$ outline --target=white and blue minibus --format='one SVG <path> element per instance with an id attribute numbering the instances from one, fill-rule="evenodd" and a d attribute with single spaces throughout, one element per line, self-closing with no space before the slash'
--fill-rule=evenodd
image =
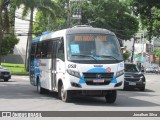
<path id="1" fill-rule="evenodd" d="M 45 93 L 46 90 L 58 92 L 58 94 L 62 101 L 69 102 L 73 97 L 82 96 L 98 96 L 105 97 L 107 103 L 114 103 L 117 97 L 117 90 L 123 89 L 124 85 L 124 62 L 120 48 L 119 42 L 114 33 L 108 30 L 100 28 L 94 28 L 90 26 L 86 26 L 78 26 L 71 28 L 66 29 L 52 32 L 46 32 L 45 34 L 38 37 L 33 40 L 30 52 L 30 60 L 29 64 L 30 77 L 30 81 L 32 85 L 37 86 L 37 90 L 40 94 Z"/>

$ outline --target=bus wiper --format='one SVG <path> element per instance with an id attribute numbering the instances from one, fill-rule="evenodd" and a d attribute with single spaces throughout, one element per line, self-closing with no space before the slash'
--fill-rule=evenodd
<path id="1" fill-rule="evenodd" d="M 97 61 L 97 58 L 93 57 L 95 56 L 90 55 L 78 54 L 72 54 L 72 56 L 78 56 L 85 57 L 89 57 Z"/>
<path id="2" fill-rule="evenodd" d="M 105 55 L 96 55 L 99 57 L 111 58 L 115 59 L 118 63 L 119 62 L 118 59 L 113 56 Z"/>

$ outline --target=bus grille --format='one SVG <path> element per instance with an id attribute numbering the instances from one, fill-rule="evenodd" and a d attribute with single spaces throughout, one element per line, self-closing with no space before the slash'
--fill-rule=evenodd
<path id="1" fill-rule="evenodd" d="M 83 73 L 84 78 L 87 85 L 108 85 L 111 81 L 113 77 L 113 73 L 114 75 L 113 71 L 112 73 L 90 73 L 86 72 L 88 73 Z M 98 80 L 102 81 L 103 82 L 98 82 Z M 97 82 L 93 82 L 96 80 L 97 80 Z"/>

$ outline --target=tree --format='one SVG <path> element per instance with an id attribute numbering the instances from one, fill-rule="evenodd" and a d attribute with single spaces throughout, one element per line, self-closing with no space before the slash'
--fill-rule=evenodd
<path id="1" fill-rule="evenodd" d="M 138 30 L 138 23 L 137 19 L 133 16 L 132 17 L 131 12 L 127 6 L 127 5 L 121 2 L 118 1 L 120 0 L 104 0 L 102 1 L 92 0 L 91 3 L 86 3 L 88 2 L 83 3 L 82 12 L 82 21 L 81 21 L 83 24 L 88 23 L 88 20 L 93 21 L 95 22 L 91 24 L 96 27 L 105 28 L 110 30 L 114 32 L 120 39 L 127 40 L 131 38 Z"/>
<path id="2" fill-rule="evenodd" d="M 123 53 L 123 56 L 124 60 L 128 60 L 129 56 L 130 57 L 131 54 L 127 49 L 125 53 Z"/>
<path id="3" fill-rule="evenodd" d="M 19 38 L 18 40 L 14 34 L 8 34 L 10 35 L 5 35 L 2 41 L 1 55 L 6 55 L 10 53 L 13 53 L 14 46 L 19 42 Z"/>
<path id="4" fill-rule="evenodd" d="M 92 22 L 91 25 L 95 27 L 105 28 L 110 30 L 114 32 L 118 37 L 118 38 L 126 40 L 130 39 L 137 31 L 138 29 L 138 23 L 137 19 L 133 16 L 132 17 L 131 12 L 126 5 L 126 4 L 119 2 L 119 0 L 100 0 L 102 1 L 95 0 L 91 0 L 91 2 L 84 2 L 84 1 L 80 3 L 78 2 L 74 2 L 72 6 L 71 4 L 71 16 L 74 12 L 74 8 L 75 10 L 77 8 L 82 9 L 82 15 L 81 24 L 90 24 L 91 21 Z M 34 26 L 35 31 L 38 31 L 38 29 L 44 30 L 48 30 L 44 27 L 49 25 L 52 29 L 52 30 L 56 30 L 60 28 L 65 28 L 65 24 L 67 23 L 67 12 L 63 12 L 66 14 L 60 14 L 62 15 L 55 20 L 57 21 L 51 22 L 48 25 L 48 21 L 45 16 L 46 15 L 39 14 L 37 15 L 36 20 L 38 23 L 35 23 L 35 28 Z M 79 20 L 72 20 L 71 23 L 72 21 L 71 25 L 73 26 L 78 24 Z M 61 7 L 62 10 L 65 11 L 64 8 L 64 4 L 62 4 Z M 44 22 L 45 24 L 44 26 L 43 24 Z M 38 24 L 39 22 L 40 23 L 42 24 Z M 58 0 L 60 1 L 62 0 Z"/>
<path id="5" fill-rule="evenodd" d="M 4 52 L 4 46 L 5 44 L 3 43 L 6 43 L 7 39 L 4 38 L 8 38 L 6 37 L 11 35 L 8 34 L 13 34 L 14 32 L 13 23 L 14 25 L 14 17 L 15 7 L 14 0 L 13 1 L 9 0 L 0 0 L 0 65 L 1 63 L 1 55 L 5 55 L 3 54 L 8 52 Z M 7 45 L 11 45 L 13 43 L 9 42 L 9 44 L 7 41 Z M 13 40 L 17 38 L 13 36 Z M 16 43 L 15 41 L 15 43 L 14 46 Z M 12 47 L 11 48 L 12 50 Z"/>
<path id="6" fill-rule="evenodd" d="M 160 10 L 160 0 L 129 0 L 130 2 L 131 9 L 132 9 L 135 15 L 140 17 L 141 22 L 143 26 L 143 28 L 146 28 L 148 32 L 148 39 L 150 42 L 152 38 L 156 32 L 157 29 L 153 29 L 157 27 L 153 27 L 155 26 L 155 22 L 160 16 L 157 16 L 160 14 L 155 12 L 159 10 Z"/>
<path id="7" fill-rule="evenodd" d="M 0 0 L 0 65 L 1 63 L 1 55 L 2 41 L 3 36 L 2 29 L 2 12 L 3 2 L 4 1 Z"/>
<path id="8" fill-rule="evenodd" d="M 55 17 L 57 18 L 53 19 L 49 17 L 45 14 L 44 14 L 40 11 L 38 11 L 35 18 L 36 21 L 33 25 L 33 32 L 36 33 L 40 34 L 45 31 L 53 31 L 61 29 L 66 28 L 66 21 L 67 23 L 66 19 L 61 16 L 59 17 Z"/>
<path id="9" fill-rule="evenodd" d="M 159 67 L 160 65 L 160 49 L 156 49 L 155 51 L 154 49 L 154 53 L 157 57 L 158 55 L 159 61 Z"/>
<path id="10" fill-rule="evenodd" d="M 29 27 L 28 36 L 26 50 L 25 68 L 28 70 L 28 56 L 29 58 L 28 54 L 31 47 L 32 38 L 33 28 L 33 14 L 35 9 L 39 10 L 37 11 L 41 11 L 45 14 L 50 14 L 50 15 L 52 19 L 55 18 L 55 10 L 60 8 L 58 6 L 53 0 L 17 0 L 14 2 L 18 5 L 16 6 L 24 5 L 24 7 L 22 15 L 23 19 L 28 13 L 29 11 L 30 13 L 30 20 Z"/>
<path id="11" fill-rule="evenodd" d="M 65 1 L 63 0 L 57 0 L 56 3 L 58 4 L 61 9 L 60 12 L 58 9 L 58 11 L 56 10 L 55 12 L 56 18 L 52 19 L 51 17 L 46 14 L 45 15 L 42 11 L 38 11 L 35 18 L 36 21 L 33 26 L 34 28 L 34 33 L 40 33 L 40 34 L 45 31 L 54 31 L 59 29 L 63 29 L 67 27 L 67 11 L 65 7 Z"/>

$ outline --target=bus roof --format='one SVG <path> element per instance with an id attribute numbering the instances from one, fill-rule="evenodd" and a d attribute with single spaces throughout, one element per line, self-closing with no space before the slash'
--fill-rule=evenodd
<path id="1" fill-rule="evenodd" d="M 78 34 L 93 33 L 108 34 L 115 35 L 114 33 L 106 29 L 98 28 L 94 28 L 90 26 L 76 26 L 78 27 L 74 27 L 61 30 L 53 32 L 49 32 L 44 35 L 41 36 L 39 41 L 47 40 L 48 39 L 62 37 L 66 35 L 67 34 L 76 34 L 76 33 Z"/>
<path id="2" fill-rule="evenodd" d="M 41 36 L 37 37 L 31 41 L 33 42 L 31 43 L 36 43 L 40 41 L 40 37 Z"/>
<path id="3" fill-rule="evenodd" d="M 94 28 L 90 26 L 87 27 L 83 26 L 81 27 L 77 26 L 79 27 L 68 28 L 66 32 L 66 34 L 70 34 L 81 33 L 97 33 L 106 34 L 110 34 L 114 35 L 114 33 L 106 29 L 98 28 Z"/>

